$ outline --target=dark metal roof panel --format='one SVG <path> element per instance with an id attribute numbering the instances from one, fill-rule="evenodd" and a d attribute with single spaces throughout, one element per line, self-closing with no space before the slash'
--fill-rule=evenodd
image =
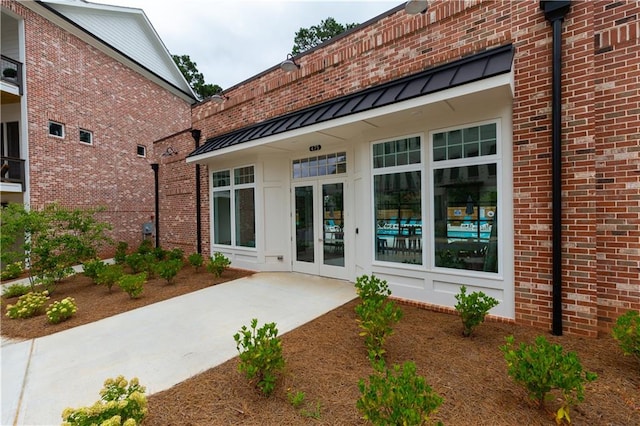
<path id="1" fill-rule="evenodd" d="M 481 61 L 475 61 L 470 63 L 466 66 L 458 68 L 456 73 L 454 77 L 451 82 L 451 85 L 458 85 L 477 80 L 483 77 L 484 73 L 488 60 L 489 59 L 485 59 Z"/>
<path id="2" fill-rule="evenodd" d="M 204 144 L 190 154 L 189 157 L 203 154 L 224 148 L 345 116 L 384 106 L 482 79 L 509 72 L 512 66 L 514 49 L 511 44 L 479 53 L 447 64 L 431 68 L 418 73 L 376 86 L 294 112 L 208 139 Z"/>

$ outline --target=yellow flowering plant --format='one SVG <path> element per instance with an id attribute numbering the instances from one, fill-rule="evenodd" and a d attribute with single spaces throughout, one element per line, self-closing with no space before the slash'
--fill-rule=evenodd
<path id="1" fill-rule="evenodd" d="M 90 426 L 94 425 L 107 426 L 139 426 L 147 413 L 147 400 L 145 394 L 146 388 L 140 385 L 138 379 L 134 377 L 129 382 L 121 375 L 117 377 L 105 380 L 103 389 L 100 391 L 101 399 L 89 407 L 74 408 L 66 408 L 62 413 L 63 422 L 61 426 Z"/>
<path id="2" fill-rule="evenodd" d="M 53 303 L 47 308 L 46 313 L 48 319 L 50 323 L 55 324 L 62 322 L 72 317 L 77 311 L 77 306 L 75 302 L 75 299 L 71 297 L 68 297 L 60 301 L 57 301 Z"/>
<path id="3" fill-rule="evenodd" d="M 30 292 L 20 297 L 15 305 L 7 304 L 6 312 L 6 316 L 12 319 L 23 318 L 28 318 L 42 314 L 44 311 L 44 306 L 47 300 L 49 299 L 47 290 L 42 292 Z"/>

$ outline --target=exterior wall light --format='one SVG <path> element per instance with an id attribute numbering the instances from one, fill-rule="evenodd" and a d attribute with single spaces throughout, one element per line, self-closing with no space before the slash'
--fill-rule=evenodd
<path id="1" fill-rule="evenodd" d="M 418 14 L 423 14 L 427 11 L 428 7 L 428 0 L 408 0 L 405 5 L 405 9 L 406 13 L 413 15 Z"/>
<path id="2" fill-rule="evenodd" d="M 291 54 L 287 54 L 287 58 L 280 64 L 281 71 L 282 70 L 286 72 L 290 72 L 298 70 L 300 67 L 300 65 L 296 63 L 292 55 Z"/>
<path id="3" fill-rule="evenodd" d="M 223 94 L 219 93 L 220 94 L 215 94 L 210 97 L 210 100 L 217 104 L 221 104 L 227 100 L 229 99 L 229 97 Z"/>

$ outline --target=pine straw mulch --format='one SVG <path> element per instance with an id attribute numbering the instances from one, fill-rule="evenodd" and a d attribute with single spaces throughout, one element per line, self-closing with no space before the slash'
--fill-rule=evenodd
<path id="1" fill-rule="evenodd" d="M 174 284 L 167 284 L 166 280 L 158 277 L 147 281 L 144 286 L 144 290 L 141 297 L 137 299 L 132 299 L 115 284 L 110 293 L 106 287 L 93 284 L 91 279 L 81 274 L 77 274 L 69 277 L 56 286 L 45 306 L 70 296 L 74 298 L 78 307 L 78 312 L 68 320 L 55 325 L 48 323 L 46 315 L 23 319 L 10 319 L 5 316 L 6 304 L 13 304 L 17 303 L 17 298 L 7 299 L 3 295 L 1 299 L 2 317 L 0 328 L 3 337 L 18 339 L 28 339 L 40 337 L 88 323 L 154 303 L 195 291 L 217 284 L 250 275 L 255 272 L 234 268 L 227 268 L 219 279 L 207 272 L 203 266 L 197 273 L 192 266 L 185 266 L 174 279 Z"/>
<path id="2" fill-rule="evenodd" d="M 554 425 L 552 410 L 558 409 L 558 400 L 551 400 L 542 410 L 529 401 L 524 390 L 506 374 L 506 365 L 499 348 L 507 335 L 514 335 L 517 342 L 533 342 L 536 336 L 543 334 L 552 342 L 562 344 L 565 349 L 577 352 L 584 368 L 599 375 L 597 380 L 586 385 L 585 400 L 571 410 L 573 425 L 640 425 L 640 364 L 630 357 L 623 357 L 617 344 L 611 337 L 592 339 L 570 336 L 556 337 L 537 329 L 489 321 L 481 325 L 470 338 L 462 338 L 460 317 L 401 304 L 404 316 L 394 328 L 395 334 L 388 339 L 386 359 L 389 365 L 412 360 L 417 364 L 418 372 L 445 399 L 434 418 L 448 425 Z M 267 398 L 260 395 L 237 370 L 237 358 L 204 372 L 169 389 L 149 396 L 149 414 L 143 425 L 365 425 L 354 404 L 360 395 L 357 385 L 359 379 L 368 377 L 372 370 L 367 359 L 363 339 L 359 336 L 354 309 L 358 301 L 352 301 L 282 336 L 286 366 L 273 395 Z M 116 313 L 137 303 L 148 303 L 213 284 L 213 277 L 204 271 L 196 274 L 186 266 L 171 287 L 162 281 L 150 281 L 142 299 L 133 302 L 116 288 L 111 294 L 76 275 L 60 286 L 52 299 L 58 300 L 69 295 L 76 298 L 79 308 L 77 317 L 56 326 L 48 326 L 44 317 L 24 321 L 2 319 L 2 335 L 30 337 L 47 334 Z M 305 403 L 297 410 L 288 402 L 287 392 L 305 392 Z M 221 277 L 225 281 L 251 272 L 231 269 Z M 80 295 L 86 291 L 92 294 L 87 300 Z"/>

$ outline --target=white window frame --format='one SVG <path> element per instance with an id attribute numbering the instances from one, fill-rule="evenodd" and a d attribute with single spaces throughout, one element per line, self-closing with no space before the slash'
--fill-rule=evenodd
<path id="1" fill-rule="evenodd" d="M 256 164 L 248 164 L 229 168 L 225 168 L 212 171 L 210 175 L 211 199 L 211 232 L 214 233 L 215 211 L 213 204 L 215 198 L 215 192 L 229 192 L 230 196 L 230 214 L 231 242 L 228 246 L 227 244 L 215 243 L 215 235 L 211 235 L 211 244 L 216 247 L 233 248 L 255 251 L 257 250 L 257 241 L 254 241 L 254 246 L 237 245 L 236 201 L 236 191 L 249 188 L 253 189 L 254 205 L 254 227 L 257 227 L 256 185 Z M 237 184 L 235 182 L 235 170 L 250 167 L 253 169 L 253 182 Z M 214 182 L 213 177 L 215 173 L 225 172 L 229 171 L 229 185 L 214 187 Z M 254 238 L 257 239 L 258 232 L 256 228 Z"/>
<path id="2" fill-rule="evenodd" d="M 89 130 L 82 128 L 80 128 L 79 131 L 79 142 L 86 145 L 93 145 L 94 140 L 93 136 L 93 132 Z M 89 135 L 89 141 L 87 142 L 82 140 L 82 134 L 83 132 Z"/>
<path id="3" fill-rule="evenodd" d="M 57 121 L 52 120 L 48 120 L 48 136 L 56 138 L 63 139 L 65 138 L 66 129 L 64 124 Z M 51 125 L 54 124 L 60 126 L 62 135 L 56 135 L 58 134 L 51 133 Z"/>
<path id="4" fill-rule="evenodd" d="M 138 157 L 142 158 L 146 158 L 147 154 L 147 149 L 145 145 L 138 144 L 136 148 L 136 153 Z M 142 149 L 143 153 L 141 154 L 139 153 L 140 149 Z"/>
<path id="5" fill-rule="evenodd" d="M 428 241 L 425 237 L 425 205 L 425 199 L 427 195 L 425 180 L 425 137 L 424 133 L 412 133 L 414 134 L 401 135 L 370 142 L 369 159 L 371 166 L 371 181 L 370 192 L 371 190 L 372 215 L 371 219 L 375 229 L 377 229 L 375 183 L 375 176 L 419 171 L 420 172 L 421 220 L 422 225 L 421 264 L 415 264 L 381 260 L 376 260 L 377 240 L 377 231 L 373 233 L 373 238 L 370 244 L 372 251 L 372 258 L 373 264 L 390 266 L 403 268 L 425 270 L 425 256 L 427 249 L 426 244 Z M 374 166 L 374 145 L 411 138 L 418 138 L 420 142 L 420 162 L 417 163 L 376 168 Z"/>
<path id="6" fill-rule="evenodd" d="M 504 216 L 503 200 L 506 196 L 503 182 L 502 133 L 502 124 L 500 118 L 474 122 L 438 129 L 430 130 L 428 138 L 428 146 L 426 154 L 428 158 L 426 165 L 429 184 L 427 202 L 429 206 L 429 220 L 428 231 L 431 236 L 424 244 L 429 246 L 424 248 L 430 252 L 429 259 L 426 266 L 430 269 L 452 273 L 458 273 L 480 275 L 496 278 L 501 278 L 504 274 L 505 269 L 503 251 L 507 241 L 504 230 L 504 220 L 498 220 L 498 272 L 489 272 L 442 267 L 436 266 L 435 239 L 435 202 L 434 198 L 435 190 L 435 183 L 433 179 L 434 170 L 441 169 L 445 170 L 456 167 L 464 167 L 476 165 L 496 164 L 496 186 L 498 193 L 496 208 L 499 217 Z M 468 128 L 482 126 L 489 124 L 496 124 L 496 153 L 489 155 L 434 161 L 433 153 L 434 135 L 455 130 L 463 130 Z"/>

